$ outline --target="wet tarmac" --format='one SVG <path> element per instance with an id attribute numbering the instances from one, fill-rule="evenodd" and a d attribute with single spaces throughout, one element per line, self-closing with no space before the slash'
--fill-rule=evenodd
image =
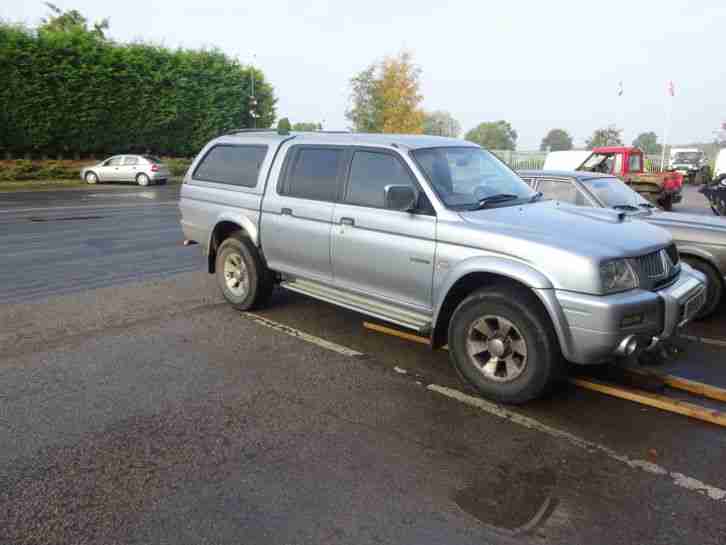
<path id="1" fill-rule="evenodd" d="M 203 272 L 198 247 L 181 247 L 172 188 L 159 188 L 153 198 L 129 196 L 140 190 L 114 188 L 95 198 L 83 191 L 50 209 L 28 196 L 0 206 L 0 247 L 21 276 L 0 268 L 0 385 L 0 543 L 462 543 L 721 544 L 726 531 L 725 461 L 726 429 L 565 385 L 545 399 L 514 409 L 466 404 L 435 391 L 467 392 L 450 366 L 447 353 L 363 329 L 361 315 L 278 289 L 261 316 L 362 353 L 361 357 L 347 357 L 244 318 L 221 301 L 212 277 Z M 684 339 L 679 357 L 662 365 L 664 371 L 726 386 L 726 348 Z M 694 326 L 687 332 L 718 331 L 726 322 L 723 312 L 711 322 Z"/>

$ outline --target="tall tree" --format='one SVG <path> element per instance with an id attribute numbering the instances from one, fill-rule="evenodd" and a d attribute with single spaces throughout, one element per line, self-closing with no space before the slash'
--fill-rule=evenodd
<path id="1" fill-rule="evenodd" d="M 109 19 L 105 18 L 93 24 L 93 29 L 88 29 L 88 20 L 78 10 L 71 10 L 65 11 L 50 2 L 45 2 L 46 7 L 51 11 L 50 15 L 42 20 L 39 28 L 41 31 L 58 32 L 68 32 L 79 31 L 88 32 L 102 39 L 105 39 L 105 32 L 109 27 Z"/>
<path id="2" fill-rule="evenodd" d="M 423 134 L 457 138 L 461 132 L 461 127 L 458 121 L 447 111 L 440 110 L 426 113 L 423 122 Z"/>
<path id="3" fill-rule="evenodd" d="M 485 122 L 480 124 L 466 133 L 465 139 L 476 143 L 490 150 L 512 150 L 516 149 L 517 132 L 513 129 L 509 122 L 502 120 L 494 122 Z"/>
<path id="4" fill-rule="evenodd" d="M 381 132 L 382 107 L 380 94 L 378 88 L 377 65 L 373 64 L 357 74 L 350 80 L 351 92 L 350 98 L 351 106 L 346 113 L 346 118 L 352 122 L 354 130 L 358 132 Z"/>
<path id="5" fill-rule="evenodd" d="M 420 106 L 423 99 L 419 89 L 420 68 L 413 63 L 412 55 L 405 51 L 396 56 L 386 58 L 369 66 L 351 79 L 351 105 L 346 115 L 357 132 L 411 133 L 416 134 L 423 131 L 424 114 Z"/>
<path id="6" fill-rule="evenodd" d="M 618 129 L 613 124 L 605 128 L 601 128 L 594 131 L 592 136 L 586 141 L 586 145 L 587 149 L 592 149 L 595 147 L 612 146 L 623 145 L 622 136 L 622 129 Z"/>
<path id="7" fill-rule="evenodd" d="M 573 146 L 573 141 L 568 132 L 562 129 L 551 129 L 541 141 L 540 150 L 543 151 L 558 151 L 571 150 Z"/>
<path id="8" fill-rule="evenodd" d="M 319 131 L 323 128 L 321 123 L 309 122 L 299 122 L 292 125 L 292 130 L 297 131 L 311 132 L 315 131 Z"/>
<path id="9" fill-rule="evenodd" d="M 662 145 L 657 142 L 658 137 L 656 133 L 651 131 L 639 134 L 637 138 L 632 143 L 632 145 L 641 149 L 647 154 L 657 154 L 662 152 Z"/>
<path id="10" fill-rule="evenodd" d="M 290 120 L 286 117 L 279 119 L 277 126 L 278 131 L 285 132 L 289 132 L 292 128 Z"/>

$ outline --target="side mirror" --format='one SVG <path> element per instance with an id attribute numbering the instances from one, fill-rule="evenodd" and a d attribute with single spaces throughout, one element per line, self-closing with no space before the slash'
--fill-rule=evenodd
<path id="1" fill-rule="evenodd" d="M 416 193 L 412 187 L 405 185 L 387 185 L 384 189 L 384 202 L 387 209 L 410 212 L 416 210 L 417 201 L 417 197 Z"/>

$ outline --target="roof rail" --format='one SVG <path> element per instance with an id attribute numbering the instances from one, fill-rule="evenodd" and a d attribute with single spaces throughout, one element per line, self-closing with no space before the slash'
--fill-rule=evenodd
<path id="1" fill-rule="evenodd" d="M 243 133 L 266 133 L 273 132 L 277 134 L 278 130 L 274 128 L 245 128 L 243 129 L 235 129 L 229 132 L 225 133 L 229 135 Z"/>

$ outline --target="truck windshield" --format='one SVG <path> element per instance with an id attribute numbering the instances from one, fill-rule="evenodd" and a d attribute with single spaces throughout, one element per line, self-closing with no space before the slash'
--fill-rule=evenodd
<path id="1" fill-rule="evenodd" d="M 649 203 L 642 197 L 619 179 L 614 177 L 604 177 L 583 180 L 583 184 L 607 207 L 624 208 L 622 207 L 645 208 L 650 208 Z"/>
<path id="2" fill-rule="evenodd" d="M 593 172 L 611 173 L 614 160 L 614 154 L 593 153 L 582 165 L 581 170 Z"/>
<path id="3" fill-rule="evenodd" d="M 454 208 L 477 208 L 485 203 L 494 206 L 504 206 L 533 200 L 536 194 L 522 179 L 491 153 L 479 148 L 467 147 L 442 147 L 416 150 L 411 153 L 426 175 L 437 193 L 447 206 Z"/>

